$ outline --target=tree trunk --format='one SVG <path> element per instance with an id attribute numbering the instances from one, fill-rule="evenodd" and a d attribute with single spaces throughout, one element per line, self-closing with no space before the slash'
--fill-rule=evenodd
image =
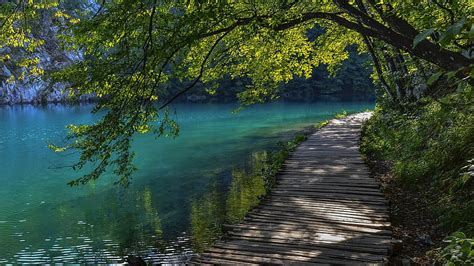
<path id="1" fill-rule="evenodd" d="M 392 102 L 395 98 L 391 90 L 389 85 L 386 81 L 383 75 L 383 71 L 374 49 L 371 41 L 367 36 L 362 34 L 364 42 L 366 45 L 371 56 L 372 60 L 374 64 L 374 67 L 381 83 L 387 95 Z"/>
<path id="2" fill-rule="evenodd" d="M 400 73 L 398 70 L 397 65 L 393 57 L 385 50 L 383 53 L 386 62 L 392 77 L 393 77 L 393 82 L 395 85 L 398 100 L 401 102 L 404 100 L 405 96 L 405 90 L 404 85 L 400 78 L 399 77 Z"/>
<path id="3" fill-rule="evenodd" d="M 363 38 L 363 40 L 370 54 L 378 77 L 387 95 L 392 102 L 395 99 L 391 91 L 391 89 L 389 85 L 386 81 L 383 75 L 383 71 L 374 49 L 373 44 L 369 37 L 365 34 L 361 34 Z M 361 11 L 365 13 L 367 13 L 366 9 L 362 1 L 363 0 L 357 0 L 357 4 Z"/>

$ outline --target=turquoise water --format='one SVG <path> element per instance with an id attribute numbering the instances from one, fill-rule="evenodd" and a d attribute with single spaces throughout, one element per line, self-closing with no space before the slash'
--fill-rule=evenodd
<path id="1" fill-rule="evenodd" d="M 85 123 L 95 120 L 90 113 L 92 106 L 75 106 L 53 105 L 45 107 L 21 106 L 4 106 L 0 108 L 0 263 L 93 262 L 120 262 L 125 255 L 136 254 L 155 262 L 183 261 L 192 254 L 193 240 L 191 222 L 191 208 L 213 188 L 225 194 L 232 180 L 232 170 L 244 167 L 253 152 L 275 148 L 277 142 L 291 137 L 291 132 L 325 119 L 340 111 L 359 111 L 374 107 L 372 103 L 331 103 L 297 104 L 274 103 L 250 107 L 236 114 L 232 113 L 236 105 L 174 105 L 176 112 L 173 116 L 180 125 L 181 132 L 179 138 L 161 138 L 157 140 L 151 135 L 142 135 L 137 137 L 133 146 L 136 156 L 135 164 L 139 169 L 135 174 L 130 187 L 126 190 L 113 185 L 113 176 L 107 174 L 99 182 L 81 187 L 71 188 L 65 184 L 79 175 L 68 168 L 78 157 L 75 153 L 55 154 L 46 147 L 49 142 L 62 143 L 66 132 L 65 125 L 73 123 Z"/>

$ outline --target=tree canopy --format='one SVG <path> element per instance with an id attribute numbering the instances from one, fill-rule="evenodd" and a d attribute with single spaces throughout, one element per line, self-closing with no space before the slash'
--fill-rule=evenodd
<path id="1" fill-rule="evenodd" d="M 452 85 L 437 89 L 426 88 L 416 92 L 412 90 L 422 80 L 430 84 L 452 79 L 456 91 L 473 83 L 473 51 L 474 29 L 472 13 L 474 5 L 472 1 L 417 0 L 407 1 L 358 0 L 266 1 L 210 1 L 106 0 L 95 2 L 88 1 L 81 7 L 73 7 L 55 0 L 3 1 L 0 10 L 0 62 L 8 61 L 10 49 L 22 49 L 32 52 L 42 44 L 41 38 L 35 35 L 31 23 L 45 12 L 50 12 L 56 17 L 64 48 L 82 54 L 83 59 L 47 75 L 52 81 L 67 82 L 77 96 L 94 92 L 100 99 L 93 112 L 104 111 L 105 115 L 94 125 L 70 125 L 69 144 L 63 147 L 50 145 L 56 151 L 75 149 L 81 152 L 80 160 L 73 168 L 78 169 L 90 164 L 94 167 L 91 172 L 69 183 L 73 185 L 83 184 L 98 178 L 110 167 L 117 176 L 117 183 L 128 185 L 133 169 L 133 153 L 129 150 L 134 133 L 154 132 L 157 136 L 178 134 L 178 127 L 167 115 L 166 106 L 200 82 L 214 90 L 216 83 L 225 76 L 245 78 L 252 82 L 238 96 L 243 104 L 259 103 L 277 97 L 279 85 L 298 77 L 308 78 L 317 66 L 326 64 L 331 72 L 335 72 L 348 55 L 347 47 L 357 45 L 359 52 L 370 53 L 375 71 L 374 79 L 383 89 L 381 99 L 400 106 L 425 94 L 443 95 L 453 90 Z M 18 63 L 24 70 L 24 75 L 43 75 L 35 56 L 26 54 Z M 160 97 L 165 84 L 171 80 L 180 80 L 185 84 L 180 92 L 166 99 Z M 323 28 L 321 35 L 311 38 L 307 33 L 314 28 Z"/>

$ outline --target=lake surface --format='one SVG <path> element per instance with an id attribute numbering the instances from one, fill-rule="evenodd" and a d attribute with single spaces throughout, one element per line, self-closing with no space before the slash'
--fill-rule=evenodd
<path id="1" fill-rule="evenodd" d="M 324 103 L 302 104 L 273 103 L 249 107 L 234 115 L 235 105 L 173 105 L 176 112 L 173 117 L 180 125 L 180 135 L 177 139 L 165 138 L 156 139 L 151 135 L 141 135 L 136 137 L 133 148 L 136 153 L 135 164 L 139 169 L 134 175 L 131 186 L 126 189 L 113 185 L 114 177 L 110 174 L 104 176 L 97 182 L 80 187 L 71 188 L 65 183 L 80 176 L 67 167 L 78 159 L 76 153 L 56 154 L 47 148 L 47 143 L 62 143 L 66 133 L 65 126 L 72 123 L 88 123 L 96 118 L 90 114 L 91 106 L 76 106 L 50 105 L 45 107 L 23 106 L 0 106 L 0 263 L 46 263 L 63 262 L 78 263 L 121 262 L 126 255 L 137 254 L 152 262 L 182 262 L 210 241 L 208 228 L 224 221 L 226 209 L 234 207 L 226 203 L 227 194 L 235 176 L 235 170 L 247 167 L 251 157 L 255 152 L 275 149 L 278 142 L 290 139 L 294 131 L 326 119 L 343 110 L 351 112 L 373 108 L 373 103 Z"/>

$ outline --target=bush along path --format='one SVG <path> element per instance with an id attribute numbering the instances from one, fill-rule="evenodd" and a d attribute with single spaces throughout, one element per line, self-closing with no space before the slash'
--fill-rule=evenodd
<path id="1" fill-rule="evenodd" d="M 392 252 L 392 241 L 387 203 L 376 181 L 369 176 L 369 172 L 358 151 L 361 126 L 364 120 L 370 118 L 370 113 L 359 113 L 345 118 L 331 120 L 328 125 L 317 131 L 291 153 L 278 174 L 275 186 L 261 204 L 248 213 L 241 223 L 229 226 L 231 229 L 224 238 L 202 253 L 191 259 L 195 263 L 237 264 L 246 263 L 329 263 L 333 264 L 364 263 L 385 263 Z"/>
<path id="2" fill-rule="evenodd" d="M 472 90 L 452 94 L 438 99 L 424 98 L 415 103 L 405 105 L 402 110 L 388 108 L 386 104 L 378 104 L 372 117 L 364 126 L 362 133 L 361 151 L 366 158 L 376 179 L 380 180 L 385 196 L 390 202 L 392 229 L 394 238 L 402 241 L 401 249 L 395 253 L 394 260 L 423 264 L 431 264 L 435 262 L 450 265 L 473 265 L 474 261 L 474 112 Z"/>

